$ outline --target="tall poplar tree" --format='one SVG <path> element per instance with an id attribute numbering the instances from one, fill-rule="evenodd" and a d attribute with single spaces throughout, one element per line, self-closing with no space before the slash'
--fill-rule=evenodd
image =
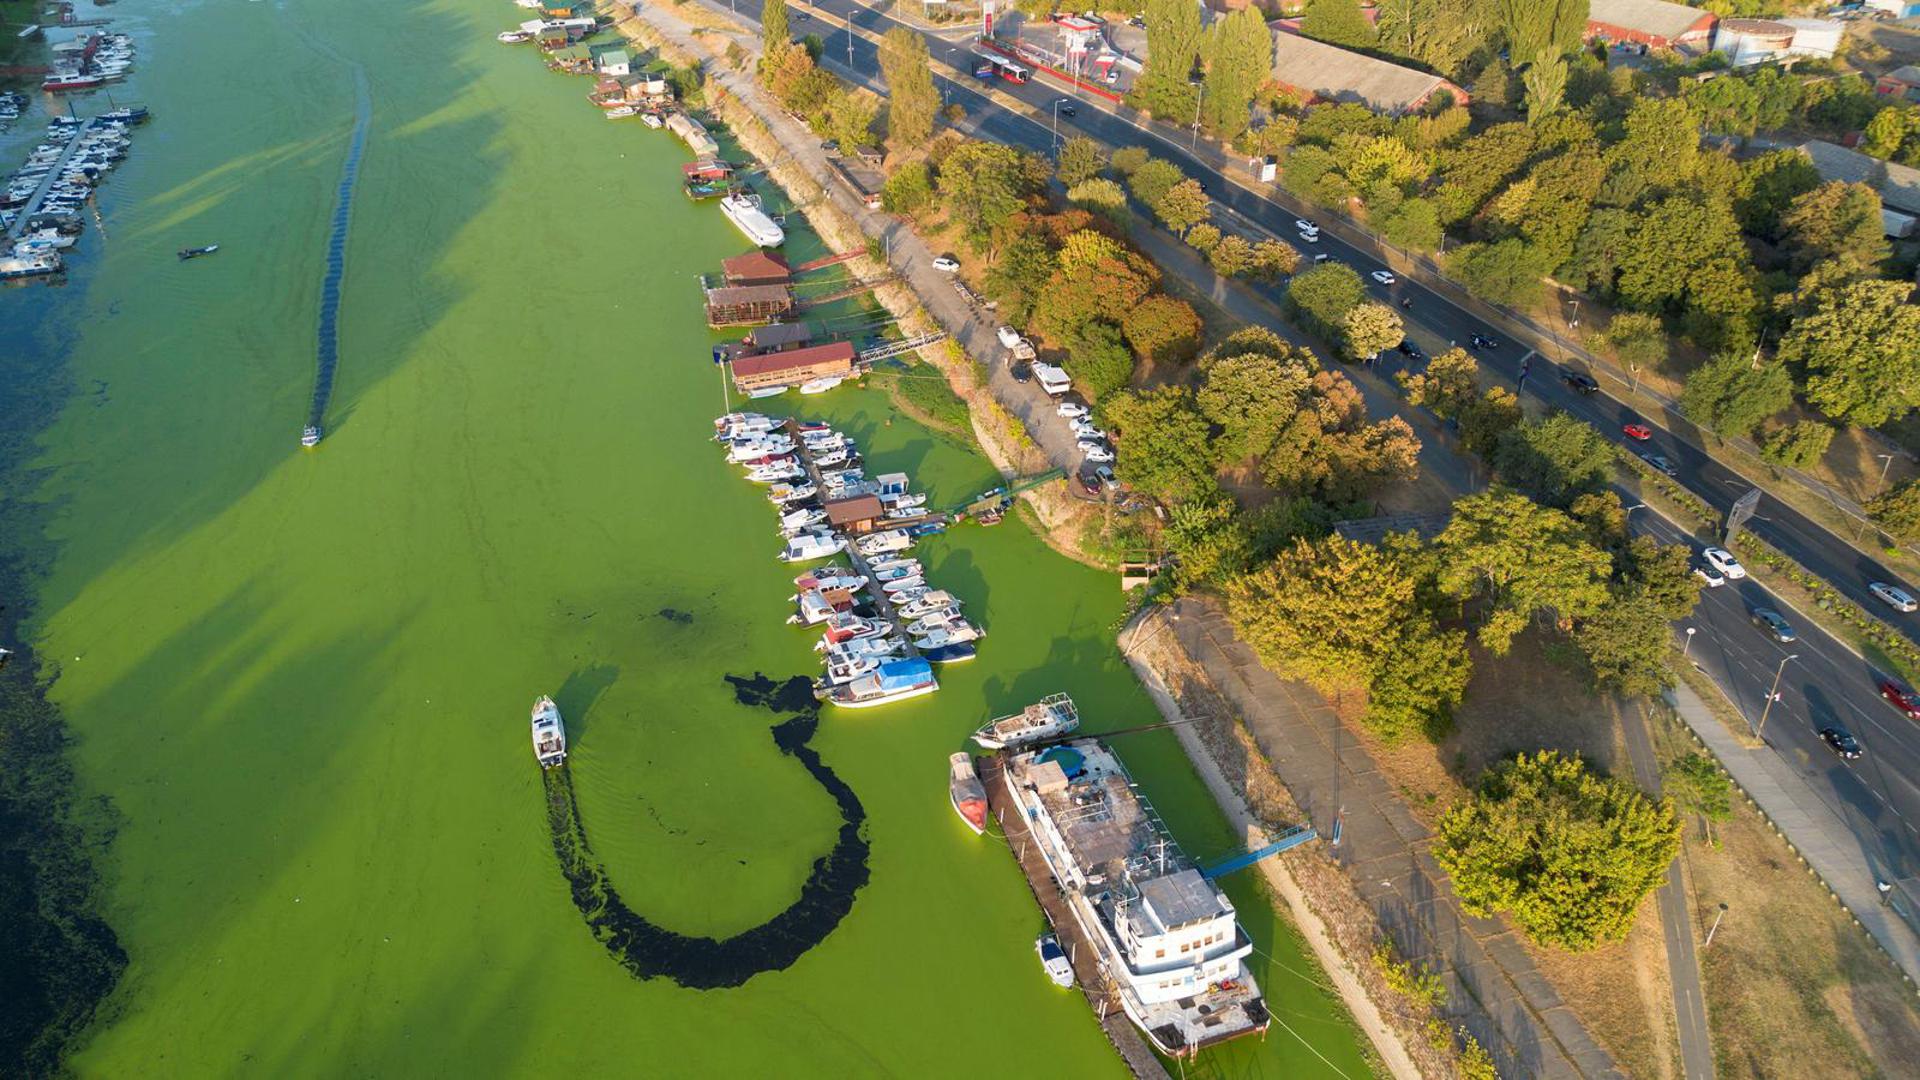
<path id="1" fill-rule="evenodd" d="M 1273 59 L 1272 33 L 1257 9 L 1247 7 L 1219 19 L 1207 34 L 1205 51 L 1207 62 L 1203 119 L 1210 130 L 1223 139 L 1232 140 L 1249 126 L 1251 102 L 1261 86 L 1272 77 Z"/>
<path id="2" fill-rule="evenodd" d="M 888 91 L 888 132 L 890 141 L 896 149 L 921 145 L 931 136 L 940 102 L 939 94 L 932 81 L 929 55 L 924 37 L 903 26 L 895 26 L 882 38 L 879 60 Z"/>
<path id="3" fill-rule="evenodd" d="M 761 19 L 763 30 L 763 56 L 773 56 L 792 42 L 786 0 L 765 0 Z"/>

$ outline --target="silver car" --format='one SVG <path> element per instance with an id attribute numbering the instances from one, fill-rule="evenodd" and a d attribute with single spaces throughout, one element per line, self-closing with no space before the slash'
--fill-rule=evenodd
<path id="1" fill-rule="evenodd" d="M 1920 602 L 1907 592 L 1899 587 L 1883 582 L 1873 582 L 1868 585 L 1869 592 L 1899 612 L 1912 612 L 1920 608 Z"/>

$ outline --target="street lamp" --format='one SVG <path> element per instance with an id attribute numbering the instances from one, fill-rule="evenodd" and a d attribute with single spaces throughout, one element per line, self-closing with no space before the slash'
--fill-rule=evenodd
<path id="1" fill-rule="evenodd" d="M 1884 461 L 1879 482 L 1879 488 L 1883 491 L 1885 490 L 1888 473 L 1892 462 L 1895 458 L 1895 454 L 1877 454 L 1876 456 Z"/>
<path id="2" fill-rule="evenodd" d="M 1058 130 L 1058 122 L 1059 110 L 1062 99 L 1056 98 L 1053 103 L 1051 136 L 1052 142 L 1052 149 L 1057 153 L 1059 147 Z"/>
<path id="3" fill-rule="evenodd" d="M 1685 630 L 1685 643 L 1683 647 L 1683 661 L 1689 658 L 1691 643 L 1697 631 L 1697 627 L 1687 627 Z"/>
<path id="4" fill-rule="evenodd" d="M 1710 946 L 1717 928 L 1728 909 L 1728 905 L 1723 902 L 1718 905 L 1718 910 L 1703 944 L 1703 950 Z"/>
<path id="5" fill-rule="evenodd" d="M 1630 527 L 1631 514 L 1635 509 L 1645 508 L 1647 504 L 1641 502 L 1625 508 L 1625 527 Z"/>
<path id="6" fill-rule="evenodd" d="M 1758 725 L 1754 733 L 1756 738 L 1763 739 L 1764 727 L 1770 713 L 1771 706 L 1779 697 L 1778 688 L 1786 663 L 1798 658 L 1796 654 L 1790 654 L 1783 658 L 1777 668 L 1775 677 Z"/>
<path id="7" fill-rule="evenodd" d="M 1192 137 L 1190 141 L 1190 155 L 1195 153 L 1197 149 L 1197 138 L 1200 127 L 1202 105 L 1204 101 L 1204 81 L 1198 85 L 1198 92 L 1196 100 L 1196 113 L 1192 128 Z"/>

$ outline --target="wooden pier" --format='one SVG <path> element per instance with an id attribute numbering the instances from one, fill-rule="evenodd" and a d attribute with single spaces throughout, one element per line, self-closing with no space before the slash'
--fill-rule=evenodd
<path id="1" fill-rule="evenodd" d="M 1127 1018 L 1116 991 L 1098 961 L 1097 946 L 1085 936 L 1052 872 L 1039 851 L 1028 824 L 1008 790 L 1002 754 L 975 759 L 976 770 L 986 790 L 991 818 L 998 824 L 1031 889 L 1052 926 L 1054 934 L 1072 962 L 1078 989 L 1083 993 L 1107 1037 L 1133 1075 L 1141 1080 L 1167 1080 L 1169 1074 L 1139 1029 Z"/>

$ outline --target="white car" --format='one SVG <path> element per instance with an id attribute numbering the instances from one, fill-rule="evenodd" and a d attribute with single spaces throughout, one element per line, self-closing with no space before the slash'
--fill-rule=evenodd
<path id="1" fill-rule="evenodd" d="M 1868 585 L 1869 592 L 1895 609 L 1902 612 L 1912 612 L 1920 607 L 1920 602 L 1904 590 L 1896 586 L 1882 582 L 1873 582 Z"/>
<path id="2" fill-rule="evenodd" d="M 1374 281 L 1382 285 L 1391 285 L 1395 283 L 1396 279 L 1394 275 L 1388 270 L 1376 270 L 1370 275 Z"/>
<path id="3" fill-rule="evenodd" d="M 1723 586 L 1726 582 L 1726 578 L 1718 571 L 1711 566 L 1703 563 L 1696 563 L 1692 569 L 1693 574 L 1701 580 L 1707 588 L 1717 588 Z"/>
<path id="4" fill-rule="evenodd" d="M 1061 402 L 1057 408 L 1057 415 L 1070 419 L 1079 419 L 1087 417 L 1090 411 L 1087 406 L 1074 402 Z"/>
<path id="5" fill-rule="evenodd" d="M 1109 463 L 1115 460 L 1114 454 L 1111 450 L 1101 447 L 1094 447 L 1083 450 L 1084 461 L 1096 463 Z"/>
<path id="6" fill-rule="evenodd" d="M 950 257 L 942 256 L 934 258 L 931 264 L 934 269 L 948 273 L 958 273 L 961 267 L 958 261 Z"/>
<path id="7" fill-rule="evenodd" d="M 1300 232 L 1317 234 L 1320 230 L 1316 224 L 1306 219 L 1297 219 L 1294 223 L 1296 227 Z"/>
<path id="8" fill-rule="evenodd" d="M 1701 556 L 1710 566 L 1730 580 L 1738 580 L 1748 577 L 1747 572 L 1732 554 L 1724 549 L 1716 547 L 1708 547 L 1702 551 Z"/>
<path id="9" fill-rule="evenodd" d="M 1020 334 L 1013 327 L 1004 325 L 996 328 L 996 336 L 1004 347 L 1011 349 L 1019 345 L 1022 339 Z"/>

